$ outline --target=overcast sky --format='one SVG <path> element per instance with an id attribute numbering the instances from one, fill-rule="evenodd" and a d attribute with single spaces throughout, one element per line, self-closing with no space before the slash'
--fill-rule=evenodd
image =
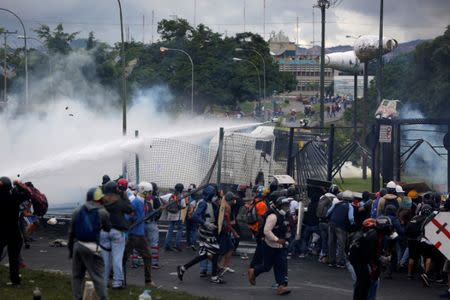
<path id="1" fill-rule="evenodd" d="M 158 38 L 156 32 L 156 23 L 163 18 L 184 18 L 192 23 L 204 23 L 214 30 L 224 34 L 232 35 L 245 29 L 263 35 L 263 0 L 122 0 L 124 22 L 129 28 L 131 37 L 140 41 L 150 42 L 152 35 L 151 19 L 153 10 L 155 15 L 154 40 Z M 0 7 L 12 10 L 23 18 L 29 36 L 36 35 L 31 31 L 42 23 L 53 27 L 62 22 L 67 32 L 80 31 L 80 37 L 87 37 L 89 31 L 94 31 L 97 38 L 110 43 L 118 41 L 120 37 L 118 6 L 117 1 L 112 0 L 1 0 Z M 432 38 L 443 33 L 445 28 L 450 22 L 450 0 L 385 0 L 384 35 L 395 38 L 400 42 L 418 39 Z M 318 1 L 308 0 L 266 0 L 266 21 L 265 38 L 268 39 L 271 31 L 284 31 L 293 42 L 297 40 L 297 15 L 299 22 L 299 35 L 300 44 L 309 45 L 313 40 L 318 45 L 320 38 L 320 11 L 311 7 Z M 379 14 L 379 0 L 338 0 L 338 5 L 327 10 L 327 46 L 353 43 L 346 35 L 356 36 L 367 34 L 378 34 Z M 22 30 L 13 17 L 5 12 L 0 11 L 0 26 L 10 30 Z M 11 44 L 20 45 L 23 42 L 10 38 Z M 145 16 L 145 30 L 143 31 L 143 16 Z M 244 3 L 246 12 L 244 23 Z"/>

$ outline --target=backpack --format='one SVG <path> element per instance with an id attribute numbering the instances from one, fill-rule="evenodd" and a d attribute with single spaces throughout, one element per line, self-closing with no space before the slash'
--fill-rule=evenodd
<path id="1" fill-rule="evenodd" d="M 89 211 L 85 205 L 83 205 L 80 210 L 77 217 L 74 221 L 74 235 L 77 240 L 84 242 L 94 242 L 99 243 L 99 239 L 101 227 L 101 223 L 99 211 L 99 208 L 95 208 L 90 210 Z"/>
<path id="2" fill-rule="evenodd" d="M 176 214 L 180 212 L 181 208 L 180 202 L 175 194 L 170 197 L 169 203 L 166 208 L 166 209 L 169 213 Z"/>
<path id="3" fill-rule="evenodd" d="M 246 209 L 245 217 L 247 224 L 252 225 L 258 222 L 258 218 L 256 210 L 256 203 L 257 205 L 256 201 L 254 204 L 247 208 Z"/>
<path id="4" fill-rule="evenodd" d="M 316 215 L 319 219 L 325 219 L 327 216 L 328 209 L 331 207 L 333 199 L 331 199 L 331 197 L 324 195 L 321 197 L 320 197 L 317 208 Z"/>
<path id="5" fill-rule="evenodd" d="M 426 218 L 425 216 L 418 215 L 414 217 L 413 217 L 409 223 L 407 225 L 405 231 L 406 237 L 409 239 L 419 239 L 423 233 L 424 223 L 424 222 Z"/>
<path id="6" fill-rule="evenodd" d="M 45 215 L 47 213 L 48 209 L 48 201 L 45 195 L 45 194 L 42 193 L 37 189 L 33 187 L 29 187 L 30 191 L 30 197 L 33 207 L 33 211 L 35 215 L 41 217 Z"/>

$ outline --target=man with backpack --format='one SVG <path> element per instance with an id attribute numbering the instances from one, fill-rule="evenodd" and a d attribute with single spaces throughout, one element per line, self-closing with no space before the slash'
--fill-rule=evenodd
<path id="1" fill-rule="evenodd" d="M 351 226 L 354 225 L 354 209 L 350 202 L 353 200 L 353 192 L 347 190 L 342 193 L 343 200 L 331 206 L 327 213 L 327 218 L 329 218 L 329 262 L 328 266 L 331 267 L 346 268 L 345 264 L 347 259 L 345 253 L 348 235 Z"/>
<path id="2" fill-rule="evenodd" d="M 135 249 L 144 261 L 144 273 L 145 285 L 149 287 L 155 287 L 153 280 L 152 282 L 151 271 L 152 267 L 151 256 L 149 245 L 145 236 L 145 225 L 144 221 L 146 213 L 145 199 L 153 192 L 153 187 L 151 183 L 147 182 L 141 182 L 138 186 L 138 193 L 135 198 L 131 203 L 133 209 L 133 213 L 130 218 L 133 223 L 130 227 L 128 234 L 128 239 L 126 243 L 123 260 L 124 280 L 126 286 L 126 264 L 129 257 Z"/>
<path id="3" fill-rule="evenodd" d="M 279 197 L 265 215 L 264 220 L 261 224 L 261 231 L 264 238 L 263 243 L 263 261 L 248 270 L 248 278 L 251 285 L 256 285 L 256 278 L 261 274 L 267 272 L 274 268 L 275 279 L 278 286 L 277 291 L 277 295 L 285 295 L 290 293 L 290 291 L 287 287 L 288 283 L 288 273 L 287 252 L 288 240 L 290 237 L 288 216 L 290 207 L 290 198 Z"/>
<path id="4" fill-rule="evenodd" d="M 186 208 L 186 204 L 185 200 L 182 195 L 184 188 L 183 184 L 179 183 L 175 185 L 174 194 L 171 194 L 166 204 L 167 217 L 167 221 L 169 221 L 169 225 L 165 240 L 165 244 L 164 246 L 166 251 L 171 251 L 175 250 L 181 252 L 182 250 L 181 246 L 181 242 L 183 231 L 183 225 L 181 215 L 181 210 Z M 173 237 L 175 229 L 177 231 L 175 241 L 175 248 L 171 247 Z"/>
<path id="5" fill-rule="evenodd" d="M 102 230 L 100 236 L 100 242 L 103 247 L 112 250 L 110 251 L 102 251 L 102 255 L 104 260 L 105 268 L 104 277 L 106 283 L 108 281 L 112 266 L 113 274 L 112 289 L 119 289 L 123 288 L 123 283 L 124 279 L 123 274 L 123 267 L 122 263 L 126 240 L 125 236 L 129 226 L 128 222 L 125 218 L 125 214 L 130 214 L 133 210 L 129 201 L 123 193 L 128 187 L 128 182 L 123 178 L 118 180 L 117 185 L 114 181 L 110 181 L 104 185 L 103 190 L 105 194 L 103 201 L 105 209 L 109 212 L 112 229 L 108 232 Z"/>
<path id="6" fill-rule="evenodd" d="M 186 231 L 186 235 L 187 247 L 189 247 L 194 251 L 196 251 L 197 232 L 197 228 L 196 224 L 192 221 L 192 216 L 195 210 L 197 204 L 195 192 L 196 192 L 196 186 L 195 184 L 191 184 L 188 189 L 188 193 L 190 193 L 186 200 L 187 207 L 186 220 L 185 218 Z"/>
<path id="7" fill-rule="evenodd" d="M 72 258 L 72 292 L 74 300 L 81 300 L 83 295 L 83 281 L 87 270 L 94 284 L 95 289 L 98 299 L 102 300 L 107 299 L 107 293 L 106 282 L 104 279 L 104 262 L 101 254 L 102 248 L 99 242 L 101 229 L 108 233 L 111 228 L 109 215 L 102 205 L 103 195 L 101 188 L 91 188 L 87 194 L 86 203 L 75 210 L 72 216 L 69 232 L 68 246 L 69 250 L 69 257 Z"/>
<path id="8" fill-rule="evenodd" d="M 396 188 L 397 190 L 397 186 L 394 181 L 389 181 L 386 186 L 387 194 L 380 198 L 380 199 L 377 205 L 377 216 L 385 215 L 385 209 L 388 205 L 392 205 L 396 207 L 397 211 L 398 210 L 400 206 L 400 202 L 397 195 Z"/>
<path id="9" fill-rule="evenodd" d="M 319 257 L 319 262 L 324 263 L 328 263 L 328 233 L 329 227 L 328 222 L 327 213 L 330 207 L 334 204 L 338 203 L 339 201 L 336 196 L 340 192 L 338 186 L 333 184 L 329 189 L 329 191 L 319 198 L 319 202 L 318 202 L 316 214 L 319 220 L 319 228 L 321 243 L 321 251 Z"/>

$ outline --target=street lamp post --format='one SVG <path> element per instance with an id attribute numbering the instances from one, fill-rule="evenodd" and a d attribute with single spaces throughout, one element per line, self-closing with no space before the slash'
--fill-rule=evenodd
<path id="1" fill-rule="evenodd" d="M 258 68 L 252 61 L 245 59 L 234 57 L 233 56 L 233 61 L 238 61 L 236 62 L 243 61 L 250 63 L 254 67 L 257 73 L 259 86 L 259 98 L 258 102 L 261 102 L 261 83 L 260 72 Z"/>
<path id="2" fill-rule="evenodd" d="M 164 47 L 160 47 L 160 52 L 163 53 L 167 51 L 175 51 L 183 53 L 189 58 L 191 65 L 192 69 L 191 76 L 191 113 L 193 116 L 194 112 L 194 64 L 192 59 L 190 55 L 185 51 L 181 49 L 170 48 Z"/>
<path id="3" fill-rule="evenodd" d="M 44 43 L 41 40 L 34 37 L 26 37 L 22 35 L 20 35 L 16 37 L 21 40 L 27 39 L 28 40 L 33 40 L 39 42 L 44 48 L 46 47 Z M 46 53 L 48 60 L 48 69 L 50 73 L 50 76 L 53 72 L 52 71 L 52 63 L 50 55 L 50 53 Z M 50 91 L 52 94 L 52 100 L 53 98 L 53 86 L 52 81 L 53 83 L 53 77 L 52 80 L 50 82 Z M 48 52 L 48 49 L 47 50 Z"/>
<path id="4" fill-rule="evenodd" d="M 127 110 L 127 103 L 126 82 L 126 66 L 124 46 L 123 20 L 122 12 L 122 8 L 120 0 L 118 0 L 120 18 L 121 34 L 121 50 L 122 72 L 122 97 L 123 129 L 123 136 L 126 136 L 127 132 L 127 118 L 126 114 Z"/>
<path id="5" fill-rule="evenodd" d="M 383 76 L 383 25 L 383 13 L 384 1 L 380 0 L 380 14 L 379 35 L 379 47 L 378 52 L 379 50 L 378 57 L 378 80 L 376 81 L 377 85 L 377 100 L 378 104 L 380 104 L 382 100 L 383 96 L 382 84 Z"/>
<path id="6" fill-rule="evenodd" d="M 265 60 L 263 56 L 260 52 L 253 48 L 244 49 L 242 48 L 235 48 L 236 49 L 234 50 L 238 52 L 247 50 L 252 51 L 258 55 L 261 59 L 263 64 L 263 99 L 266 99 L 266 67 Z"/>
<path id="7" fill-rule="evenodd" d="M 26 30 L 24 25 L 21 19 L 17 14 L 12 11 L 8 9 L 2 8 L 0 8 L 1 11 L 5 11 L 8 12 L 16 17 L 19 21 L 22 27 L 24 35 L 24 44 L 25 64 L 25 97 L 26 103 L 24 104 L 28 104 L 28 66 L 27 49 L 27 45 Z"/>

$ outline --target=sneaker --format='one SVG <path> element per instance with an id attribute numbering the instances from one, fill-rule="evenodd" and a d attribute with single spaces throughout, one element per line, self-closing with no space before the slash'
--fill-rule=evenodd
<path id="1" fill-rule="evenodd" d="M 347 267 L 345 265 L 341 264 L 337 264 L 336 267 L 339 268 L 344 269 Z"/>
<path id="2" fill-rule="evenodd" d="M 241 255 L 241 259 L 244 260 L 248 260 L 249 258 L 246 253 L 245 253 Z"/>
<path id="3" fill-rule="evenodd" d="M 336 266 L 336 264 L 332 263 L 330 263 L 329 262 L 328 267 L 333 268 L 337 267 Z"/>
<path id="4" fill-rule="evenodd" d="M 305 258 L 306 256 L 306 254 L 302 253 L 303 254 L 299 254 L 298 257 L 299 258 Z"/>
<path id="5" fill-rule="evenodd" d="M 420 276 L 423 282 L 424 286 L 429 287 L 430 287 L 430 282 L 428 276 L 427 277 L 426 273 L 422 273 Z"/>
<path id="6" fill-rule="evenodd" d="M 153 288 L 154 289 L 158 288 L 156 284 L 152 281 L 146 281 L 145 283 L 145 287 Z"/>
<path id="7" fill-rule="evenodd" d="M 185 270 L 183 266 L 177 266 L 177 275 L 179 280 L 182 281 L 183 281 L 183 276 L 185 272 Z"/>
<path id="8" fill-rule="evenodd" d="M 445 293 L 440 294 L 440 298 L 445 298 L 450 299 L 450 293 L 447 289 L 445 292 Z"/>
<path id="9" fill-rule="evenodd" d="M 226 271 L 224 272 L 235 273 L 235 270 L 228 267 L 226 267 L 225 270 Z"/>
<path id="10" fill-rule="evenodd" d="M 152 265 L 152 269 L 161 269 L 161 266 L 157 264 L 156 265 Z"/>
<path id="11" fill-rule="evenodd" d="M 248 278 L 249 282 L 251 285 L 255 285 L 256 283 L 255 270 L 253 268 L 249 268 L 248 271 Z"/>
<path id="12" fill-rule="evenodd" d="M 227 283 L 219 276 L 212 276 L 210 280 L 211 283 L 220 284 L 222 284 Z"/>
<path id="13" fill-rule="evenodd" d="M 290 293 L 292 291 L 288 289 L 287 286 L 279 286 L 277 289 L 277 295 L 286 295 Z"/>

